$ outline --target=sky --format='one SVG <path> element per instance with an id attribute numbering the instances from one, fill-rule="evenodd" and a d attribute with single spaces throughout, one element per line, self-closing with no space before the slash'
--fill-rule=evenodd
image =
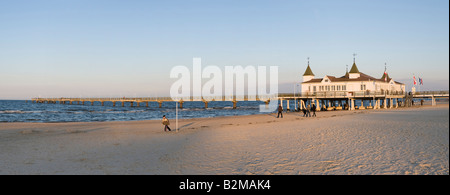
<path id="1" fill-rule="evenodd" d="M 177 80 L 169 77 L 171 68 L 180 65 L 192 68 L 193 57 L 202 58 L 202 66 L 215 65 L 222 68 L 226 66 L 279 66 L 279 92 L 292 92 L 294 84 L 301 81 L 309 56 L 312 72 L 320 78 L 326 75 L 343 76 L 348 64 L 350 69 L 353 62 L 353 53 L 357 53 L 356 62 L 359 70 L 369 75 L 382 78 L 386 62 L 389 75 L 395 80 L 406 84 L 407 89 L 411 88 L 413 75 L 423 78 L 424 84 L 420 90 L 449 90 L 449 0 L 341 0 L 289 1 L 266 0 L 256 1 L 230 0 L 170 0 L 164 1 L 136 0 L 132 1 L 102 0 L 18 0 L 12 1 L 0 0 L 0 99 L 29 99 L 33 97 L 139 97 L 168 96 L 171 85 Z"/>

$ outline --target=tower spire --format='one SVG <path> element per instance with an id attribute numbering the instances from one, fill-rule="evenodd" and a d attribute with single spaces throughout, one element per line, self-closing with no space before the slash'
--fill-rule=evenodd
<path id="1" fill-rule="evenodd" d="M 387 72 L 387 63 L 385 63 L 385 68 L 382 78 L 385 82 L 388 82 L 390 79 Z"/>
<path id="2" fill-rule="evenodd" d="M 307 68 L 303 76 L 314 76 L 313 72 L 311 70 L 309 60 L 310 59 L 308 56 L 307 60 L 307 64 L 308 62 Z"/>
<path id="3" fill-rule="evenodd" d="M 313 73 L 311 70 L 310 66 L 309 61 L 310 58 L 308 56 L 307 60 L 307 64 L 308 62 L 307 68 L 304 74 L 303 75 L 303 82 L 307 82 L 313 79 L 315 75 Z"/>
<path id="4" fill-rule="evenodd" d="M 355 79 L 360 77 L 360 73 L 356 65 L 356 53 L 354 53 L 353 56 L 353 62 L 354 62 L 350 70 L 349 74 L 349 78 L 351 79 Z"/>

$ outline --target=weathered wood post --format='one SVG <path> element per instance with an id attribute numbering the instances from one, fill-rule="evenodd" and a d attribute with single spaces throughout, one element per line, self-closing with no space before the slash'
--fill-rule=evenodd
<path id="1" fill-rule="evenodd" d="M 179 101 L 180 107 L 180 109 L 183 109 L 183 104 L 184 102 L 183 101 Z"/>

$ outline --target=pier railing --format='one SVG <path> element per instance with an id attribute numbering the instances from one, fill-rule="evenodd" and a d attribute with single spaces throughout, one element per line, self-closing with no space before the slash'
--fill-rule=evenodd
<path id="1" fill-rule="evenodd" d="M 276 96 L 272 95 L 258 96 L 254 95 L 236 96 L 218 96 L 202 97 L 200 96 L 175 98 L 169 97 L 128 97 L 116 98 L 118 97 L 111 98 L 97 97 L 99 98 L 91 97 L 87 98 L 77 97 L 44 98 L 32 98 L 33 101 L 82 101 L 95 101 L 104 102 L 108 101 L 115 102 L 153 102 L 176 101 L 202 101 L 206 102 L 213 101 L 268 101 L 276 99 L 304 99 L 315 98 L 322 99 L 327 98 L 331 99 L 348 98 L 381 98 L 385 97 L 394 98 L 403 98 L 407 96 L 420 97 L 449 97 L 449 91 L 424 91 L 412 93 L 411 92 L 387 91 L 365 91 L 359 92 L 337 91 L 327 91 L 325 92 L 314 92 L 292 93 L 281 93 Z"/>
<path id="2" fill-rule="evenodd" d="M 262 96 L 250 95 L 243 96 L 216 96 L 200 97 L 202 96 L 186 97 L 173 98 L 171 97 L 129 97 L 115 98 L 93 97 L 86 98 L 78 97 L 71 97 L 49 98 L 32 98 L 32 100 L 43 101 L 95 101 L 104 102 L 108 101 L 113 102 L 152 102 L 175 101 L 264 101 L 276 99 L 278 97 L 275 95 L 266 95 Z"/>
<path id="3" fill-rule="evenodd" d="M 448 95 L 449 93 L 448 89 L 447 91 L 417 91 L 414 93 L 412 94 L 415 95 Z"/>
<path id="4" fill-rule="evenodd" d="M 385 92 L 377 91 L 376 92 L 370 91 L 358 92 L 338 91 L 328 91 L 324 92 L 311 92 L 295 93 L 297 94 L 291 93 L 279 94 L 278 97 L 283 98 L 353 98 L 376 97 L 395 96 L 405 96 L 406 94 L 405 92 L 389 91 L 383 91 Z"/>

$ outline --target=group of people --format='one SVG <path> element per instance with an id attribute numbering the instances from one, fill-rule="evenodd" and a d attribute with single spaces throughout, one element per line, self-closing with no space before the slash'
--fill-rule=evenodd
<path id="1" fill-rule="evenodd" d="M 302 109 L 303 113 L 304 113 L 303 117 L 316 117 L 316 110 L 317 108 L 315 104 L 313 103 L 311 106 L 309 105 L 305 108 Z M 283 107 L 280 105 L 282 104 L 279 104 L 278 109 L 278 113 L 277 118 L 279 118 L 281 114 L 281 118 L 283 118 L 283 113 L 282 115 Z M 311 114 L 312 111 L 312 116 Z"/>
<path id="2" fill-rule="evenodd" d="M 303 113 L 304 113 L 303 117 L 316 117 L 316 110 L 317 108 L 315 104 L 313 102 L 312 106 L 308 105 L 307 107 L 302 109 Z M 311 112 L 313 113 L 311 116 Z"/>
<path id="3" fill-rule="evenodd" d="M 307 108 L 303 108 L 303 110 L 302 110 L 304 114 L 303 117 L 316 117 L 316 113 L 315 113 L 317 108 L 315 104 L 312 104 L 312 106 L 308 105 Z M 169 128 L 170 123 L 168 119 L 167 119 L 165 115 L 163 115 L 162 122 L 162 123 L 164 126 L 164 131 L 171 131 L 170 126 Z M 282 119 L 283 117 L 283 112 L 282 114 L 283 108 L 280 103 L 278 107 L 278 113 L 277 118 L 281 117 L 280 116 L 280 114 Z M 312 111 L 312 116 L 311 114 Z"/>

